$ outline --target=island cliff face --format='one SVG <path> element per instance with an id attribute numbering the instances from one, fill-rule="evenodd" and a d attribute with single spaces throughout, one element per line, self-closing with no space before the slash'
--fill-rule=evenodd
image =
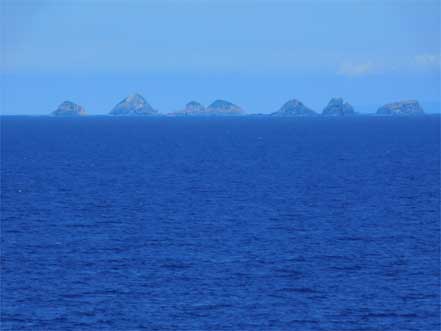
<path id="1" fill-rule="evenodd" d="M 407 100 L 405 101 L 401 101 L 387 104 L 381 107 L 377 111 L 377 115 L 423 115 L 424 111 L 416 100 Z"/>
<path id="2" fill-rule="evenodd" d="M 158 111 L 152 108 L 150 104 L 146 101 L 142 95 L 136 93 L 131 95 L 120 102 L 110 111 L 110 115 L 128 116 L 153 115 L 157 115 Z"/>
<path id="3" fill-rule="evenodd" d="M 277 111 L 272 113 L 271 115 L 274 116 L 307 116 L 316 115 L 316 112 L 307 107 L 301 102 L 295 99 L 292 99 L 287 102 Z"/>
<path id="4" fill-rule="evenodd" d="M 332 98 L 329 102 L 327 106 L 323 109 L 322 115 L 329 116 L 340 116 L 353 115 L 356 113 L 355 112 L 352 106 L 347 102 L 343 102 L 343 98 Z"/>
<path id="5" fill-rule="evenodd" d="M 229 115 L 227 116 L 236 115 L 241 115 L 245 113 L 243 109 L 242 109 L 238 106 L 230 102 L 223 100 L 215 100 L 214 102 L 207 107 L 206 112 L 208 115 Z"/>
<path id="6" fill-rule="evenodd" d="M 81 106 L 70 101 L 64 101 L 64 102 L 60 104 L 56 110 L 52 112 L 52 115 L 57 116 L 82 116 L 86 115 L 86 111 L 85 111 L 84 107 Z"/>

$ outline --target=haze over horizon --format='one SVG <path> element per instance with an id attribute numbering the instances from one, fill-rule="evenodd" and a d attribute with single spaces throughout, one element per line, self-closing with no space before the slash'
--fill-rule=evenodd
<path id="1" fill-rule="evenodd" d="M 141 93 L 153 107 L 165 113 L 181 109 L 191 99 L 207 105 L 215 99 L 225 99 L 239 105 L 249 113 L 271 113 L 289 99 L 297 98 L 310 107 L 320 112 L 332 97 L 343 97 L 360 113 L 372 112 L 385 103 L 408 99 L 417 99 L 428 113 L 440 112 L 440 1 L 364 2 L 248 1 L 112 1 L 80 1 L 75 4 L 69 1 L 7 1 L 0 3 L 1 49 L 1 114 L 48 114 L 64 100 L 71 100 L 84 106 L 89 114 L 106 114 L 120 100 L 135 92 Z"/>

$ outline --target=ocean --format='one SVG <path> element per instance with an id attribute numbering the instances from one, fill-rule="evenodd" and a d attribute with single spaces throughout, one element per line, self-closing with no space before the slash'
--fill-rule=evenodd
<path id="1" fill-rule="evenodd" d="M 149 330 L 340 330 L 440 330 L 440 116 L 406 118 L 356 116 L 352 118 L 113 118 L 109 117 L 67 118 L 2 116 L 1 121 L 1 330 L 107 330 L 116 331 Z"/>

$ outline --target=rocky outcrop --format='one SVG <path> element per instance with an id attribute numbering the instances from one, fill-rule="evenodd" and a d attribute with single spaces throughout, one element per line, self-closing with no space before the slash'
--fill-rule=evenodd
<path id="1" fill-rule="evenodd" d="M 292 99 L 287 102 L 277 111 L 272 113 L 271 115 L 274 116 L 287 116 L 285 117 L 294 116 L 307 116 L 316 115 L 316 112 L 307 107 L 301 102 L 295 99 Z"/>
<path id="2" fill-rule="evenodd" d="M 207 108 L 198 102 L 194 101 L 187 103 L 184 109 L 168 114 L 174 116 L 222 116 L 240 115 L 245 112 L 239 107 L 227 101 L 221 100 L 217 100 L 210 104 Z"/>
<path id="3" fill-rule="evenodd" d="M 416 100 L 407 100 L 405 101 L 401 101 L 387 104 L 381 107 L 377 111 L 377 115 L 423 115 L 424 111 Z"/>
<path id="4" fill-rule="evenodd" d="M 168 115 L 175 116 L 191 116 L 206 115 L 206 109 L 203 105 L 198 102 L 194 101 L 190 101 L 192 102 L 187 103 L 184 109 L 174 112 L 173 112 Z"/>
<path id="5" fill-rule="evenodd" d="M 236 115 L 241 115 L 245 113 L 243 109 L 242 109 L 238 106 L 230 102 L 223 100 L 216 100 L 206 108 L 206 114 L 211 115 L 229 115 L 227 116 Z"/>
<path id="6" fill-rule="evenodd" d="M 110 115 L 129 116 L 152 115 L 157 115 L 158 111 L 152 108 L 150 104 L 146 101 L 142 95 L 136 93 L 131 95 L 120 102 L 110 111 Z"/>
<path id="7" fill-rule="evenodd" d="M 343 102 L 343 98 L 332 98 L 329 102 L 327 106 L 323 109 L 322 114 L 322 115 L 329 116 L 340 116 L 352 115 L 356 114 L 352 106 L 347 102 Z"/>
<path id="8" fill-rule="evenodd" d="M 84 107 L 81 106 L 70 101 L 64 101 L 64 102 L 60 104 L 56 110 L 52 112 L 52 115 L 59 116 L 81 116 L 86 115 L 86 111 L 85 111 Z"/>

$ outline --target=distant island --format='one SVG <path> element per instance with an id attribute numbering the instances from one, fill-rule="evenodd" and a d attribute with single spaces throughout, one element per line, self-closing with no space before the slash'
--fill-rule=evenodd
<path id="1" fill-rule="evenodd" d="M 306 106 L 300 101 L 296 99 L 288 100 L 278 111 L 272 113 L 271 116 L 287 117 L 310 116 L 317 116 L 318 113 Z M 321 115 L 326 116 L 343 116 L 352 115 L 356 114 L 352 106 L 348 102 L 344 102 L 342 98 L 332 98 L 322 112 Z"/>
<path id="2" fill-rule="evenodd" d="M 191 101 L 186 104 L 184 109 L 174 112 L 168 114 L 168 115 L 175 116 L 179 116 L 198 115 L 205 115 L 206 113 L 206 109 L 203 105 L 196 101 Z"/>
<path id="3" fill-rule="evenodd" d="M 327 106 L 323 109 L 322 114 L 322 115 L 327 116 L 341 116 L 354 115 L 355 113 L 354 109 L 351 104 L 347 103 L 349 102 L 344 102 L 342 98 L 332 98 L 329 102 Z"/>
<path id="4" fill-rule="evenodd" d="M 196 101 L 191 101 L 187 103 L 183 109 L 165 114 L 162 114 L 151 106 L 142 95 L 138 93 L 134 93 L 116 104 L 108 114 L 114 116 L 156 116 L 160 115 L 177 116 L 235 116 L 246 115 L 245 111 L 240 107 L 228 101 L 219 99 L 214 101 L 207 107 Z M 275 112 L 268 114 L 251 114 L 248 116 L 293 117 L 332 116 L 337 117 L 357 115 L 352 105 L 340 98 L 332 98 L 320 114 L 305 105 L 297 99 L 291 99 L 286 102 Z M 385 116 L 405 116 L 424 115 L 425 112 L 416 100 L 406 100 L 385 104 L 379 108 L 374 115 Z M 55 116 L 83 116 L 87 114 L 83 107 L 71 101 L 64 101 L 51 114 Z"/>
<path id="5" fill-rule="evenodd" d="M 85 108 L 73 102 L 69 101 L 65 101 L 60 104 L 56 110 L 55 110 L 50 114 L 57 116 L 82 116 L 86 115 L 86 113 Z"/>
<path id="6" fill-rule="evenodd" d="M 179 111 L 170 113 L 167 115 L 174 116 L 231 116 L 242 115 L 245 113 L 243 109 L 236 105 L 228 101 L 222 100 L 216 100 L 205 108 L 203 105 L 196 101 L 192 101 L 186 104 L 185 108 Z"/>
<path id="7" fill-rule="evenodd" d="M 277 111 L 270 114 L 273 116 L 287 117 L 294 116 L 314 116 L 318 114 L 313 110 L 305 106 L 303 103 L 296 99 L 293 99 L 288 101 Z"/>
<path id="8" fill-rule="evenodd" d="M 168 115 L 175 116 L 229 116 L 244 115 L 245 113 L 242 108 L 228 101 L 222 100 L 215 100 L 206 108 L 200 103 L 195 101 L 191 101 L 185 105 L 185 108 L 176 112 L 171 113 Z"/>
<path id="9" fill-rule="evenodd" d="M 122 116 L 127 116 L 158 115 L 159 113 L 157 110 L 153 109 L 151 105 L 147 102 L 143 96 L 138 93 L 136 93 L 129 96 L 121 101 L 110 111 L 109 115 Z"/>
<path id="10" fill-rule="evenodd" d="M 377 111 L 377 115 L 390 115 L 394 116 L 399 115 L 423 115 L 424 111 L 416 100 L 408 100 L 404 101 L 396 102 L 387 104 L 381 107 Z"/>
<path id="11" fill-rule="evenodd" d="M 246 113 L 243 109 L 236 105 L 230 102 L 223 100 L 215 100 L 214 102 L 210 104 L 207 108 L 207 112 L 208 114 L 219 115 L 243 115 Z"/>

